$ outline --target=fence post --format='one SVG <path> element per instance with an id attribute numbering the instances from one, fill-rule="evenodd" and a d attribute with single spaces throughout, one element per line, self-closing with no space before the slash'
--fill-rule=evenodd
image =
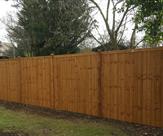
<path id="1" fill-rule="evenodd" d="M 163 63 L 160 64 L 161 66 L 160 70 L 161 68 L 161 83 L 160 81 L 161 85 L 161 91 L 160 89 L 161 93 L 161 102 L 160 100 L 161 106 L 161 116 L 163 113 Z M 161 120 L 160 126 L 163 127 L 163 117 L 162 115 L 160 120 Z M 159 51 L 161 52 L 161 60 L 163 60 L 163 51 Z"/>
<path id="2" fill-rule="evenodd" d="M 103 117 L 103 94 L 104 96 L 103 91 L 103 84 L 102 86 L 103 82 L 103 61 L 101 52 L 98 52 L 99 61 L 98 66 L 98 84 L 99 88 L 98 92 L 99 90 L 98 95 L 98 115 L 101 117 Z"/>

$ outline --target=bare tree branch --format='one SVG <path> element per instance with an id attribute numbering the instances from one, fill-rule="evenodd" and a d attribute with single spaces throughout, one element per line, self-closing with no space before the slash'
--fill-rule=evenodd
<path id="1" fill-rule="evenodd" d="M 118 2 L 114 5 L 116 6 L 120 3 L 124 1 L 125 0 L 121 0 L 117 1 Z"/>
<path id="2" fill-rule="evenodd" d="M 118 45 L 120 41 L 121 41 L 124 34 L 124 32 L 126 28 L 127 21 L 127 17 L 126 17 L 124 22 L 125 22 L 123 25 L 123 29 L 120 37 L 118 41 Z"/>
<path id="3" fill-rule="evenodd" d="M 98 40 L 93 34 L 91 34 L 92 38 L 96 40 L 95 41 L 101 45 L 103 45 L 103 43 Z"/>
<path id="4" fill-rule="evenodd" d="M 108 23 L 109 15 L 109 10 L 110 4 L 110 0 L 108 0 L 107 7 L 106 16 L 106 20 Z"/>
<path id="5" fill-rule="evenodd" d="M 109 24 L 106 19 L 103 13 L 101 8 L 100 7 L 97 3 L 97 2 L 94 1 L 96 0 L 90 0 L 97 8 L 102 16 L 103 19 L 105 23 L 109 36 L 112 37 L 112 32 L 111 32 Z"/>
<path id="6" fill-rule="evenodd" d="M 140 40 L 135 46 L 135 47 L 139 47 L 137 46 L 144 41 L 144 38 Z"/>
<path id="7" fill-rule="evenodd" d="M 106 19 L 103 13 L 101 8 L 100 7 L 97 3 L 97 2 L 94 1 L 96 0 L 90 0 L 97 8 L 105 21 Z"/>
<path id="8" fill-rule="evenodd" d="M 102 36 L 98 30 L 96 26 L 95 28 L 96 30 L 97 31 L 99 36 L 100 36 L 100 38 L 104 44 L 104 40 Z"/>
<path id="9" fill-rule="evenodd" d="M 114 1 L 115 0 L 111 0 L 113 5 L 113 16 L 112 23 L 113 21 L 112 30 L 113 34 L 115 30 L 114 31 L 115 27 L 115 23 L 116 21 L 115 20 L 116 8 Z"/>
<path id="10" fill-rule="evenodd" d="M 117 34 L 123 22 L 125 17 L 127 14 L 129 10 L 129 7 L 127 7 L 125 11 L 119 24 L 116 30 L 116 32 Z"/>

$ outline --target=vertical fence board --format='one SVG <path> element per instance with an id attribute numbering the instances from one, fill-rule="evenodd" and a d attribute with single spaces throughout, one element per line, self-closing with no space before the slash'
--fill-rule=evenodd
<path id="1" fill-rule="evenodd" d="M 160 69 L 161 81 L 160 79 L 161 84 L 160 93 L 161 99 L 160 100 L 161 106 L 161 110 L 159 111 L 161 111 L 160 115 L 161 113 L 160 121 L 160 125 L 159 126 L 163 127 L 163 115 L 162 117 L 163 113 L 163 62 L 162 64 L 163 60 L 163 50 L 160 50 L 160 63 L 161 61 L 160 65 L 161 65 Z M 154 123 L 153 125 L 155 125 Z"/>

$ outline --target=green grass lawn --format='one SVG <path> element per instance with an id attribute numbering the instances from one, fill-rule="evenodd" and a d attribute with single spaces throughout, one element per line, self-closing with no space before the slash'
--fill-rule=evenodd
<path id="1" fill-rule="evenodd" d="M 108 124 L 104 123 L 100 123 L 82 120 L 75 121 L 68 119 L 57 118 L 49 116 L 50 117 L 31 113 L 26 113 L 22 111 L 14 111 L 7 109 L 3 107 L 0 107 L 0 132 L 23 132 L 28 134 L 31 136 L 128 136 L 123 131 Z"/>

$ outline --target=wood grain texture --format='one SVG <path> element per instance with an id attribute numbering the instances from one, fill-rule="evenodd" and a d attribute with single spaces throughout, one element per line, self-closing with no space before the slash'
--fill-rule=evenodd
<path id="1" fill-rule="evenodd" d="M 42 57 L 20 58 L 5 60 L 0 60 L 0 100 L 27 104 L 59 110 L 81 113 L 101 117 L 125 121 L 150 125 L 154 126 L 163 127 L 163 48 L 158 48 L 154 49 L 144 49 L 120 51 L 107 52 L 84 54 L 66 55 Z"/>

